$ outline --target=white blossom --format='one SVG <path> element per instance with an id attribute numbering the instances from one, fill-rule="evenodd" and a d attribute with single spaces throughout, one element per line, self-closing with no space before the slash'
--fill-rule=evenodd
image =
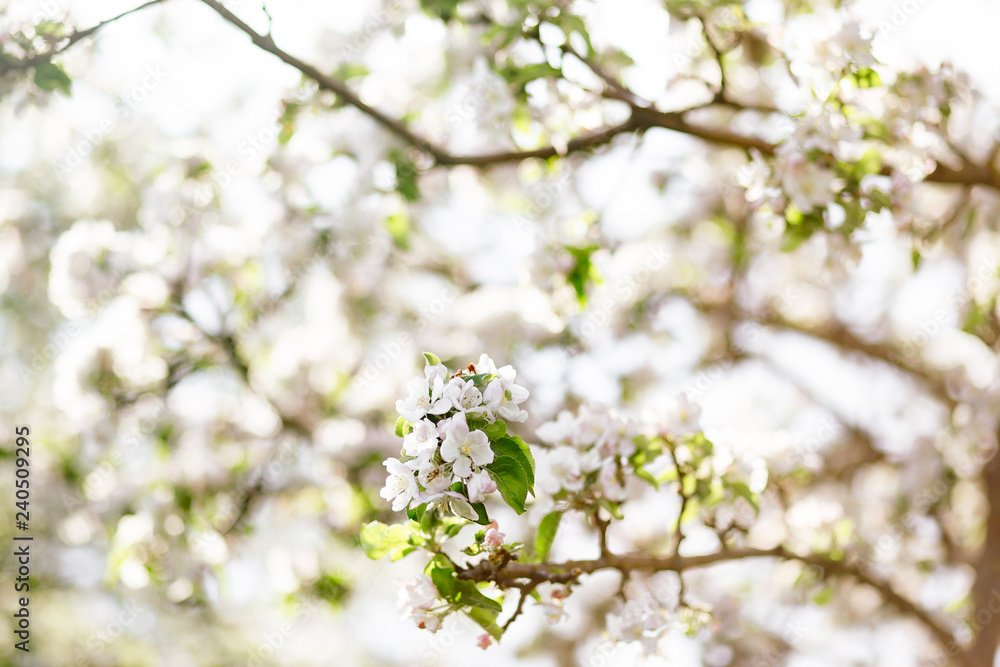
<path id="1" fill-rule="evenodd" d="M 655 653 L 659 638 L 667 628 L 668 620 L 663 614 L 661 609 L 654 603 L 648 603 L 644 604 L 634 600 L 628 600 L 617 613 L 608 614 L 606 621 L 609 634 L 616 639 L 623 642 L 639 641 L 647 654 Z"/>
<path id="2" fill-rule="evenodd" d="M 396 411 L 410 423 L 415 423 L 428 414 L 439 415 L 447 413 L 452 407 L 451 402 L 443 398 L 443 382 L 438 378 L 434 379 L 433 384 L 429 383 L 427 379 L 418 377 L 411 380 L 406 384 L 409 392 L 407 399 L 396 400 Z"/>
<path id="3" fill-rule="evenodd" d="M 486 496 L 496 491 L 497 487 L 496 483 L 486 471 L 482 471 L 472 473 L 467 482 L 467 488 L 470 502 L 482 502 Z"/>
<path id="4" fill-rule="evenodd" d="M 472 467 L 487 465 L 493 462 L 494 455 L 489 443 L 488 436 L 482 431 L 478 430 L 470 431 L 464 413 L 459 413 L 449 420 L 447 427 L 447 433 L 441 447 L 441 454 L 445 461 L 452 462 L 455 474 L 463 478 L 468 478 L 472 473 Z"/>
<path id="5" fill-rule="evenodd" d="M 413 498 L 418 498 L 420 492 L 412 469 L 395 458 L 388 458 L 383 463 L 389 473 L 384 487 L 380 492 L 380 496 L 387 501 L 392 501 L 392 511 L 400 511 L 407 507 Z"/>
<path id="6" fill-rule="evenodd" d="M 569 441 L 576 428 L 577 420 L 575 416 L 568 410 L 561 410 L 555 421 L 550 421 L 543 424 L 536 429 L 536 436 L 542 441 L 553 445 Z"/>
<path id="7" fill-rule="evenodd" d="M 623 502 L 626 498 L 626 494 L 623 481 L 619 479 L 619 474 L 618 467 L 614 459 L 607 459 L 601 467 L 598 477 L 601 488 L 602 496 L 610 500 L 617 502 Z"/>
<path id="8" fill-rule="evenodd" d="M 570 591 L 564 586 L 545 582 L 537 587 L 537 591 L 541 598 L 541 607 L 546 619 L 549 624 L 556 624 L 568 615 L 563 608 L 564 602 Z"/>
<path id="9" fill-rule="evenodd" d="M 419 464 L 417 471 L 417 479 L 426 491 L 419 496 L 420 502 L 427 502 L 437 498 L 444 494 L 450 487 L 451 483 L 450 476 L 446 468 L 430 460 L 426 460 Z"/>
<path id="10" fill-rule="evenodd" d="M 414 579 L 400 582 L 401 586 L 398 597 L 397 609 L 405 614 L 411 614 L 416 610 L 428 610 L 434 607 L 438 596 L 437 588 L 429 576 L 421 573 L 416 575 Z"/>
<path id="11" fill-rule="evenodd" d="M 456 408 L 462 411 L 473 411 L 481 406 L 483 399 L 483 395 L 470 379 L 462 389 L 461 393 L 456 404 Z"/>
<path id="12" fill-rule="evenodd" d="M 548 452 L 543 456 L 539 458 L 538 473 L 538 483 L 546 492 L 554 494 L 561 489 L 576 491 L 582 489 L 583 481 L 581 476 L 580 455 L 573 447 L 563 446 Z"/>
<path id="13" fill-rule="evenodd" d="M 800 211 L 807 213 L 816 208 L 821 208 L 832 202 L 834 198 L 833 188 L 836 176 L 832 171 L 820 166 L 808 158 L 794 146 L 786 144 L 778 149 L 778 171 L 784 191 L 790 200 Z"/>
<path id="14" fill-rule="evenodd" d="M 498 526 L 495 520 L 487 528 L 484 537 L 484 543 L 488 551 L 494 552 L 501 548 L 505 538 L 505 534 L 498 531 Z"/>
<path id="15" fill-rule="evenodd" d="M 697 432 L 701 430 L 700 424 L 701 408 L 690 401 L 687 395 L 682 394 L 675 397 L 668 404 L 665 411 L 665 425 L 668 432 L 676 436 L 682 436 Z"/>
<path id="16" fill-rule="evenodd" d="M 412 431 L 404 436 L 403 443 L 404 451 L 407 456 L 427 459 L 436 452 L 439 443 L 437 426 L 425 418 L 413 423 Z"/>

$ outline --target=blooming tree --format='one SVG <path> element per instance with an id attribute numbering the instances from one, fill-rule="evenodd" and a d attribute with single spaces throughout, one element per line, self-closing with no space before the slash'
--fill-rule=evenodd
<path id="1" fill-rule="evenodd" d="M 39 651 L 43 664 L 412 664 L 539 658 L 540 664 L 623 665 L 639 656 L 712 665 L 889 664 L 992 667 L 1000 637 L 1000 466 L 996 452 L 998 420 L 1000 121 L 986 84 L 952 66 L 898 57 L 895 40 L 946 5 L 798 0 L 400 0 L 342 3 L 153 0 L 106 14 L 102 3 L 15 0 L 0 10 L 0 370 L 3 429 L 28 422 L 38 439 L 31 463 L 37 567 L 32 585 L 58 632 Z"/>

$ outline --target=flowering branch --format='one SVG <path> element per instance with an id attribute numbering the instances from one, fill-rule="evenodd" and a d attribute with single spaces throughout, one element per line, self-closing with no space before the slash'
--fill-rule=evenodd
<path id="1" fill-rule="evenodd" d="M 66 51 L 79 42 L 93 35 L 106 26 L 134 13 L 138 12 L 149 7 L 161 4 L 167 0 L 149 0 L 143 4 L 128 10 L 85 29 L 75 31 L 64 37 L 60 45 L 44 52 L 35 54 L 22 59 L 16 59 L 0 58 L 0 75 L 9 72 L 28 69 L 50 62 L 55 57 Z"/>
<path id="2" fill-rule="evenodd" d="M 346 83 L 326 74 L 280 48 L 270 36 L 258 33 L 217 0 L 201 0 L 223 18 L 249 36 L 255 45 L 277 57 L 317 83 L 319 87 L 335 94 L 407 143 L 420 149 L 431 157 L 433 166 L 454 166 L 465 165 L 483 167 L 514 163 L 533 158 L 546 159 L 591 149 L 610 143 L 617 136 L 659 127 L 695 137 L 712 144 L 749 151 L 756 150 L 765 155 L 774 155 L 778 146 L 757 137 L 742 134 L 723 128 L 695 124 L 686 119 L 687 112 L 696 110 L 664 112 L 649 106 L 640 106 L 634 100 L 640 99 L 622 84 L 601 71 L 595 70 L 621 98 L 630 103 L 631 115 L 625 122 L 574 138 L 563 147 L 552 146 L 516 151 L 506 151 L 476 155 L 455 155 L 414 132 L 401 120 L 394 118 L 363 102 Z M 960 167 L 954 168 L 938 163 L 925 180 L 932 182 L 971 185 L 981 185 L 1000 190 L 1000 172 L 990 164 L 977 165 L 961 159 Z"/>
<path id="3" fill-rule="evenodd" d="M 928 612 L 896 591 L 889 583 L 870 576 L 851 564 L 814 554 L 802 555 L 780 545 L 771 549 L 744 548 L 725 550 L 710 554 L 684 557 L 677 554 L 662 556 L 643 554 L 608 555 L 592 560 L 577 560 L 554 564 L 513 562 L 499 568 L 485 562 L 457 574 L 460 579 L 481 582 L 489 581 L 502 586 L 514 586 L 521 580 L 562 584 L 576 581 L 581 575 L 609 569 L 617 570 L 624 575 L 633 572 L 649 573 L 667 571 L 679 573 L 720 563 L 753 558 L 769 557 L 798 562 L 821 568 L 825 575 L 848 576 L 878 591 L 886 602 L 924 626 L 943 648 L 956 646 L 954 635 Z M 967 659 L 961 658 L 961 665 L 973 665 Z"/>

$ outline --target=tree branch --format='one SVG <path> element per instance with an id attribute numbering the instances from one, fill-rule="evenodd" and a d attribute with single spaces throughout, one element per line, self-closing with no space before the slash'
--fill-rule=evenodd
<path id="1" fill-rule="evenodd" d="M 995 619 L 991 604 L 993 597 L 1000 592 L 1000 456 L 994 455 L 983 469 L 981 478 L 984 485 L 989 509 L 985 522 L 985 538 L 983 548 L 976 565 L 976 580 L 972 590 L 973 608 L 973 619 L 978 629 L 974 644 L 970 651 L 973 667 L 993 667 L 995 654 L 1000 640 L 1000 619 Z M 983 624 L 978 617 L 981 610 L 991 611 L 989 621 Z"/>
<path id="2" fill-rule="evenodd" d="M 279 48 L 269 35 L 261 35 L 216 0 L 200 0 L 227 21 L 249 36 L 255 45 L 277 57 L 317 83 L 321 88 L 337 95 L 347 104 L 356 108 L 405 142 L 422 150 L 432 158 L 434 166 L 450 166 L 467 165 L 481 167 L 512 163 L 531 158 L 549 158 L 598 147 L 608 143 L 620 134 L 656 128 L 663 128 L 698 138 L 711 144 L 745 150 L 756 149 L 767 156 L 773 154 L 777 146 L 758 137 L 740 134 L 725 128 L 704 126 L 691 123 L 685 119 L 685 112 L 665 112 L 649 107 L 632 104 L 632 115 L 624 123 L 575 138 L 563 149 L 553 146 L 527 150 L 498 152 L 479 155 L 454 155 L 408 128 L 406 124 L 365 103 L 346 83 L 323 73 L 313 66 Z M 940 164 L 926 179 L 932 182 L 983 185 L 1000 190 L 1000 177 L 989 167 L 966 163 L 958 170 Z M 605 74 L 601 77 L 610 88 L 624 96 L 627 90 Z"/>
<path id="3" fill-rule="evenodd" d="M 150 0 L 145 3 L 83 30 L 78 30 L 63 38 L 65 43 L 44 53 L 34 55 L 25 59 L 3 64 L 0 68 L 0 74 L 27 69 L 41 64 L 50 62 L 54 57 L 64 52 L 80 41 L 94 34 L 104 27 L 134 13 L 155 5 L 161 4 L 167 0 Z"/>
<path id="4" fill-rule="evenodd" d="M 515 586 L 519 580 L 567 583 L 574 581 L 581 575 L 607 569 L 619 570 L 623 575 L 636 571 L 648 572 L 671 571 L 678 572 L 710 566 L 719 563 L 751 558 L 770 557 L 799 562 L 820 568 L 824 575 L 847 576 L 878 591 L 886 602 L 922 625 L 941 646 L 949 650 L 956 646 L 953 634 L 927 611 L 899 593 L 887 582 L 874 578 L 852 565 L 842 561 L 836 561 L 814 554 L 802 555 L 780 546 L 772 549 L 745 548 L 719 551 L 711 554 L 685 557 L 675 554 L 664 556 L 640 554 L 608 555 L 592 560 L 569 561 L 558 564 L 512 562 L 498 568 L 486 560 L 457 574 L 459 579 L 481 582 L 490 581 L 504 587 Z M 969 662 L 965 655 L 959 659 L 965 667 L 980 667 Z"/>
<path id="5" fill-rule="evenodd" d="M 265 476 L 266 467 L 272 462 L 280 449 L 281 442 L 280 433 L 275 438 L 275 444 L 268 456 L 251 474 L 236 510 L 230 522 L 220 533 L 224 535 L 230 533 L 241 524 L 249 513 L 254 503 L 264 494 L 266 481 Z M 231 333 L 211 334 L 201 327 L 187 309 L 180 305 L 173 310 L 181 317 L 188 321 L 204 336 L 225 352 L 229 363 L 237 372 L 245 385 L 253 392 L 249 365 L 239 353 L 236 339 Z M 279 417 L 282 433 L 294 433 L 300 437 L 311 438 L 311 429 L 305 424 L 295 417 L 286 415 L 265 397 Z"/>

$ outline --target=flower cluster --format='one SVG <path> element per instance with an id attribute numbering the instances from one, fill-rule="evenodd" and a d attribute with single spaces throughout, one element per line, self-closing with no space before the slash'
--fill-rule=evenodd
<path id="1" fill-rule="evenodd" d="M 397 401 L 396 408 L 400 416 L 396 432 L 403 437 L 403 448 L 400 458 L 390 458 L 383 462 L 389 474 L 380 495 L 398 511 L 429 503 L 446 507 L 453 514 L 471 520 L 479 520 L 480 514 L 473 506 L 497 490 L 496 476 L 500 473 L 488 467 L 498 458 L 491 441 L 505 440 L 506 422 L 524 422 L 529 415 L 519 407 L 528 397 L 528 390 L 515 383 L 516 371 L 509 365 L 498 368 L 490 357 L 483 353 L 478 362 L 452 375 L 436 356 L 426 353 L 427 362 L 423 377 L 416 377 L 407 383 L 408 397 Z"/>
<path id="2" fill-rule="evenodd" d="M 535 435 L 548 447 L 538 452 L 537 471 L 534 454 L 523 440 L 506 432 L 506 421 L 522 421 L 526 416 L 520 406 L 528 392 L 514 383 L 513 368 L 499 368 L 486 356 L 453 375 L 431 354 L 422 377 L 409 382 L 410 396 L 397 402 L 400 418 L 396 429 L 403 441 L 402 456 L 384 461 L 390 475 L 382 494 L 398 510 L 407 509 L 408 521 L 390 526 L 373 521 L 362 528 L 360 542 L 370 558 L 401 558 L 418 549 L 431 554 L 422 574 L 402 585 L 398 609 L 421 628 L 436 632 L 450 613 L 463 612 L 486 632 L 476 641 L 484 649 L 501 639 L 507 626 L 521 613 L 526 598 L 532 597 L 551 625 L 567 617 L 565 606 L 583 570 L 548 560 L 564 514 L 579 513 L 600 532 L 602 553 L 607 550 L 607 530 L 613 520 L 624 520 L 623 503 L 643 496 L 642 481 L 656 489 L 666 484 L 683 498 L 699 501 L 684 504 L 671 529 L 675 547 L 684 538 L 682 526 L 701 512 L 707 525 L 717 526 L 718 512 L 733 514 L 739 500 L 756 512 L 765 479 L 750 479 L 724 454 L 717 455 L 700 427 L 700 408 L 682 394 L 651 407 L 641 419 L 642 427 L 604 406 L 583 405 L 576 413 L 565 411 L 538 428 Z M 680 601 L 680 582 L 672 572 L 639 579 L 635 574 L 625 586 L 622 606 L 607 618 L 608 636 L 616 642 L 638 642 L 649 654 L 656 651 L 660 638 L 674 626 L 697 630 L 708 618 L 707 611 Z M 520 515 L 530 506 L 535 520 L 534 540 L 513 543 L 488 516 L 483 501 L 494 490 Z M 453 543 L 470 520 L 483 527 L 464 548 Z M 505 605 L 510 588 L 521 589 L 517 605 Z M 498 620 L 505 607 L 514 611 L 501 626 Z"/>
<path id="3" fill-rule="evenodd" d="M 625 481 L 631 470 L 629 458 L 637 450 L 633 439 L 638 433 L 633 423 L 620 417 L 610 410 L 584 405 L 576 415 L 563 410 L 555 420 L 542 425 L 536 432 L 539 439 L 554 447 L 539 457 L 538 485 L 542 494 L 536 499 L 535 512 L 544 513 L 552 510 L 556 500 L 563 501 L 570 507 L 581 507 L 602 498 L 617 502 L 625 501 Z"/>
<path id="4" fill-rule="evenodd" d="M 632 577 L 623 587 L 623 599 L 616 609 L 607 615 L 606 622 L 608 633 L 616 642 L 639 642 L 646 654 L 655 654 L 659 640 L 675 623 L 680 604 L 680 579 L 676 573 L 662 572 L 649 577 L 641 576 Z"/>
<path id="5" fill-rule="evenodd" d="M 412 580 L 399 582 L 401 585 L 398 598 L 397 609 L 403 617 L 413 619 L 417 627 L 435 632 L 441 627 L 441 616 L 432 612 L 438 604 L 439 593 L 431 578 L 425 574 L 419 574 Z"/>

